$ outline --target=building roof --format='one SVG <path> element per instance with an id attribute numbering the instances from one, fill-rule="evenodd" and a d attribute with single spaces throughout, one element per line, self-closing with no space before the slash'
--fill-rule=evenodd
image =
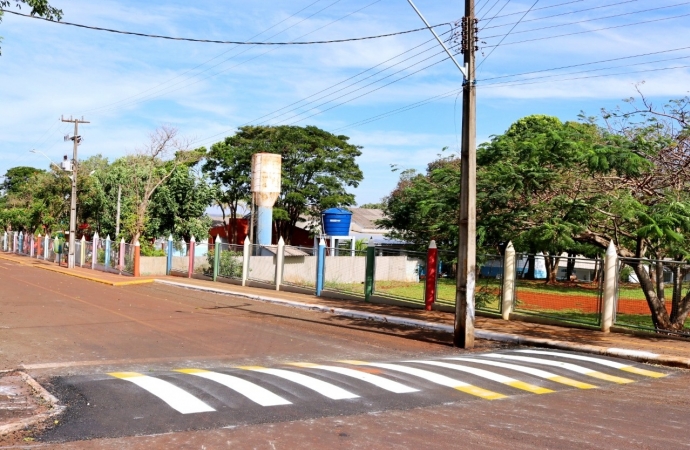
<path id="1" fill-rule="evenodd" d="M 352 221 L 350 229 L 353 233 L 374 234 L 381 235 L 385 234 L 388 230 L 377 227 L 375 221 L 385 218 L 382 210 L 381 209 L 350 208 L 352 214 Z"/>

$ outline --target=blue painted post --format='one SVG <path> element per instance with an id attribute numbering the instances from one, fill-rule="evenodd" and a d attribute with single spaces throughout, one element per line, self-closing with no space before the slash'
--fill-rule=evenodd
<path id="1" fill-rule="evenodd" d="M 110 267 L 111 251 L 111 241 L 109 235 L 107 235 L 105 242 L 105 259 L 104 261 L 106 270 Z"/>
<path id="2" fill-rule="evenodd" d="M 23 253 L 24 248 L 23 243 L 24 245 L 24 236 L 23 232 L 21 232 L 19 233 L 18 244 L 18 249 L 19 249 L 18 253 Z"/>
<path id="3" fill-rule="evenodd" d="M 172 269 L 173 255 L 173 238 L 171 234 L 168 239 L 167 254 L 167 260 L 166 275 L 170 275 Z"/>
<path id="4" fill-rule="evenodd" d="M 317 262 L 316 285 L 316 296 L 321 296 L 322 291 L 324 287 L 324 278 L 325 258 L 326 243 L 322 237 L 319 242 L 317 254 Z"/>

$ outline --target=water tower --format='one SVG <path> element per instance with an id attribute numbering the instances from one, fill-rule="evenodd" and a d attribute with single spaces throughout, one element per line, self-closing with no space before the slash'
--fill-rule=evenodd
<path id="1" fill-rule="evenodd" d="M 251 190 L 256 208 L 257 237 L 256 242 L 260 245 L 267 246 L 272 244 L 272 209 L 281 192 L 281 166 L 282 164 L 281 155 L 270 153 L 257 153 L 252 155 Z"/>

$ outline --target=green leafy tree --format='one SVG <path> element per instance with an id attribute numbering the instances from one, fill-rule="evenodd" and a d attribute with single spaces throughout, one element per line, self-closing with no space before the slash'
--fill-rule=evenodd
<path id="1" fill-rule="evenodd" d="M 240 201 L 246 201 L 249 195 L 250 183 L 251 155 L 260 152 L 276 153 L 282 155 L 282 189 L 273 211 L 277 232 L 289 243 L 290 231 L 301 218 L 319 219 L 321 210 L 334 207 L 354 205 L 354 195 L 346 190 L 351 187 L 356 187 L 364 177 L 355 160 L 361 154 L 360 147 L 350 144 L 348 136 L 336 135 L 312 126 L 303 127 L 289 126 L 248 126 L 242 128 L 233 136 L 216 145 L 216 151 L 212 148 L 204 169 L 217 184 L 222 186 L 232 212 Z"/>
<path id="2" fill-rule="evenodd" d="M 152 198 L 149 210 L 146 235 L 156 237 L 172 235 L 176 241 L 182 239 L 188 242 L 192 237 L 203 238 L 207 236 L 212 221 L 205 213 L 206 209 L 212 204 L 214 191 L 203 179 L 196 178 L 193 168 L 188 165 L 179 165 L 172 174 L 157 190 Z"/>
<path id="3" fill-rule="evenodd" d="M 23 188 L 26 183 L 30 181 L 35 174 L 44 171 L 33 167 L 19 166 L 7 170 L 4 176 L 4 179 L 2 185 L 2 189 L 5 195 L 10 195 L 18 192 Z"/>

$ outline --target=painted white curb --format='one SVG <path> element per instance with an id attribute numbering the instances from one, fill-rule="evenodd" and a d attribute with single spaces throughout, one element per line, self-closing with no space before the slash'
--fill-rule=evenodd
<path id="1" fill-rule="evenodd" d="M 488 340 L 512 343 L 519 345 L 528 345 L 565 350 L 623 358 L 635 361 L 677 367 L 690 368 L 690 358 L 668 355 L 662 355 L 650 352 L 610 347 L 610 348 L 539 338 L 475 329 L 475 337 Z M 299 302 L 229 290 L 208 287 L 156 279 L 154 282 L 188 289 L 246 298 L 261 302 L 275 304 L 283 306 L 332 314 L 345 317 L 368 320 L 449 333 L 453 333 L 453 326 L 420 320 L 333 307 L 317 304 Z"/>

